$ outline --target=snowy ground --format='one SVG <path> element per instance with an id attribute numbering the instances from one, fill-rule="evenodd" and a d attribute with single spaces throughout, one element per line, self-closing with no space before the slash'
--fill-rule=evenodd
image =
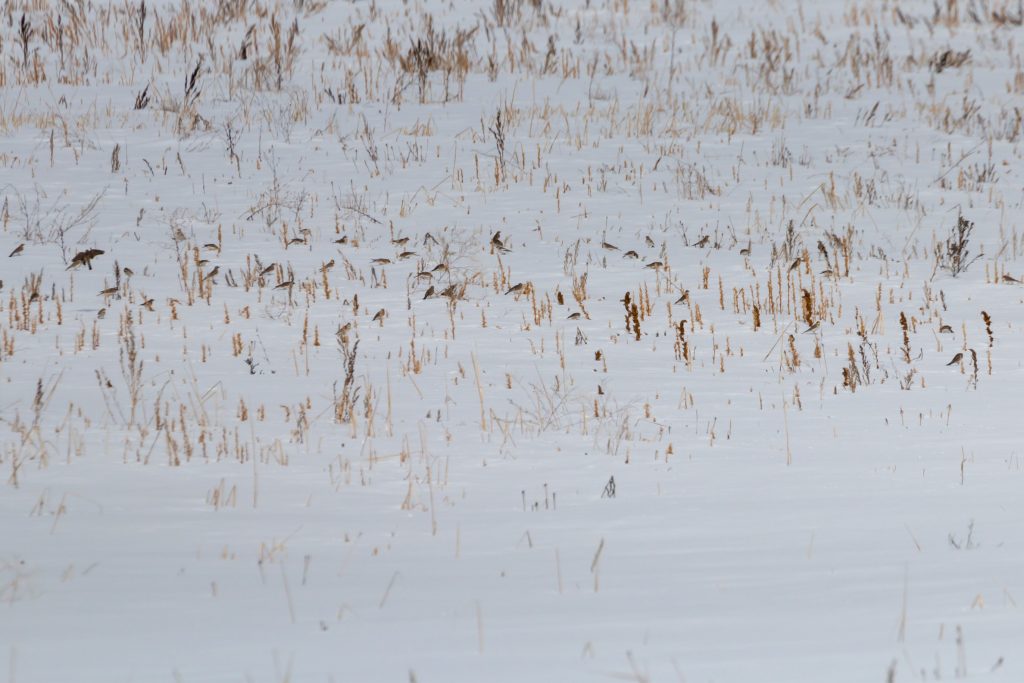
<path id="1" fill-rule="evenodd" d="M 1021 9 L 1001 1 L 746 3 L 689 1 L 269 2 L 32 3 L 16 0 L 3 5 L 0 89 L 0 669 L 11 683 L 83 681 L 786 681 L 1024 680 L 1024 447 L 1020 423 L 1024 346 Z"/>

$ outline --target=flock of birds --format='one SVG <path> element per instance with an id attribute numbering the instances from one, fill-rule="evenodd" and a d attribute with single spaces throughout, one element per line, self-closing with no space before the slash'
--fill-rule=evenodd
<path id="1" fill-rule="evenodd" d="M 85 267 L 92 271 L 93 260 L 105 254 L 103 250 L 92 248 L 76 252 L 70 260 L 66 270 Z M 465 287 L 454 283 L 440 290 L 432 283 L 424 293 L 423 299 L 441 298 L 458 299 Z M 496 231 L 490 239 L 491 250 L 503 254 L 511 253 L 511 249 L 501 235 L 501 231 Z M 431 281 L 437 274 L 449 271 L 446 263 L 440 263 L 430 270 L 417 273 L 416 278 Z M 517 295 L 529 292 L 531 283 L 518 282 L 505 291 L 505 295 Z M 295 285 L 293 277 L 274 285 L 275 290 L 289 290 Z M 17 257 L 25 252 L 25 243 L 20 243 L 8 254 L 9 258 Z M 396 255 L 397 260 L 405 260 L 417 256 L 416 251 L 404 250 Z M 655 260 L 643 265 L 646 269 L 659 270 L 665 267 L 663 261 Z M 618 246 L 603 240 L 599 246 L 610 252 L 623 252 Z M 276 270 L 277 264 L 273 263 L 259 270 L 260 277 L 264 277 Z M 411 238 L 402 237 L 390 241 L 398 248 L 405 248 Z M 98 292 L 107 299 L 118 293 L 118 287 L 111 287 Z M 699 248 L 706 247 L 711 239 L 706 235 L 690 245 Z M 964 352 L 958 352 L 946 365 L 951 366 L 960 364 L 964 357 Z M 382 257 L 370 260 L 373 265 L 387 265 L 393 263 L 392 259 Z M 639 260 L 640 256 L 636 250 L 628 250 L 622 253 L 623 258 Z M 1001 280 L 1008 284 L 1021 284 L 1021 280 L 1004 273 Z M 386 313 L 385 309 L 381 309 L 373 316 L 373 321 L 383 323 Z M 689 298 L 689 291 L 685 289 L 674 304 L 685 304 Z M 821 324 L 819 320 L 808 327 L 803 333 L 816 333 Z M 220 268 L 216 266 L 203 276 L 209 280 L 219 274 Z M 332 258 L 320 268 L 326 274 L 336 263 Z M 141 305 L 152 312 L 155 301 L 151 298 L 143 301 Z M 802 262 L 802 258 L 797 258 L 788 266 L 788 271 L 794 271 Z M 332 241 L 341 246 L 349 243 L 348 235 Z M 951 326 L 942 324 L 939 333 L 953 333 Z M 650 236 L 645 236 L 646 245 L 653 249 L 656 245 Z M 750 245 L 740 250 L 740 255 L 749 256 L 751 249 Z M 424 236 L 424 243 L 438 240 L 428 233 Z M 219 245 L 210 243 L 203 246 L 220 252 Z M 580 319 L 580 313 L 576 312 L 567 316 L 571 320 Z M 129 278 L 135 273 L 127 267 L 122 270 Z M 98 318 L 103 318 L 107 308 L 101 308 L 98 314 Z M 828 276 L 833 274 L 829 268 L 821 273 Z M 200 260 L 199 265 L 208 265 L 208 260 Z M 305 242 L 304 238 L 295 238 L 291 241 Z M 0 279 L 0 291 L 4 282 Z M 976 355 L 970 348 L 969 353 Z"/>

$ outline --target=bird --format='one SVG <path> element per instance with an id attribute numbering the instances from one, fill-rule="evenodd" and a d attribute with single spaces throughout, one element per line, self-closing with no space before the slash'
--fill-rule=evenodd
<path id="1" fill-rule="evenodd" d="M 215 243 L 207 243 L 203 245 L 203 249 L 213 250 L 219 253 L 221 249 L 219 245 Z"/>
<path id="2" fill-rule="evenodd" d="M 271 272 L 276 268 L 277 263 L 272 263 L 266 267 L 261 270 L 260 277 L 265 276 Z"/>
<path id="3" fill-rule="evenodd" d="M 567 317 L 567 319 L 572 320 L 576 320 L 580 318 L 581 314 L 578 312 L 574 312 Z"/>
<path id="4" fill-rule="evenodd" d="M 416 252 L 412 251 L 402 251 L 397 257 L 402 260 L 410 258 L 416 256 Z"/>
<path id="5" fill-rule="evenodd" d="M 335 259 L 332 258 L 331 260 L 323 265 L 321 269 L 322 272 L 326 272 L 333 268 L 335 264 Z"/>
<path id="6" fill-rule="evenodd" d="M 393 263 L 389 258 L 377 258 L 372 260 L 372 263 L 376 265 L 385 265 Z"/>
<path id="7" fill-rule="evenodd" d="M 505 293 L 506 295 L 514 293 L 517 294 L 523 291 L 525 287 L 525 283 L 517 283 L 508 289 Z"/>
<path id="8" fill-rule="evenodd" d="M 289 245 L 300 244 L 305 244 L 305 239 L 296 237 L 289 240 L 287 244 Z"/>
<path id="9" fill-rule="evenodd" d="M 788 268 L 788 272 L 792 272 L 794 270 L 799 266 L 801 262 L 801 258 L 796 258 Z"/>
<path id="10" fill-rule="evenodd" d="M 947 324 L 944 324 L 940 326 L 939 332 L 942 333 L 948 333 L 952 334 L 953 330 L 951 326 Z"/>
<path id="11" fill-rule="evenodd" d="M 706 246 L 709 241 L 709 236 L 705 235 L 699 241 L 694 244 L 695 247 L 702 248 Z"/>
<path id="12" fill-rule="evenodd" d="M 1020 280 L 1013 277 L 1005 273 L 1002 277 L 1002 281 L 1009 283 L 1020 284 Z"/>
<path id="13" fill-rule="evenodd" d="M 107 308 L 102 308 L 98 311 L 97 316 L 98 319 L 102 319 L 105 317 Z"/>
<path id="14" fill-rule="evenodd" d="M 347 235 L 333 241 L 333 243 L 342 245 L 347 244 L 348 240 L 348 239 Z"/>
<path id="15" fill-rule="evenodd" d="M 490 241 L 491 247 L 504 248 L 504 245 L 500 237 L 502 231 L 496 231 L 492 237 Z"/>
<path id="16" fill-rule="evenodd" d="M 89 249 L 77 253 L 73 257 L 70 264 L 66 270 L 79 267 L 83 265 L 87 266 L 91 270 L 92 268 L 91 263 L 93 259 L 105 253 L 104 251 L 97 249 Z"/>
<path id="17" fill-rule="evenodd" d="M 24 243 L 21 243 L 10 252 L 8 256 L 10 258 L 19 255 L 23 252 L 25 246 Z"/>
<path id="18" fill-rule="evenodd" d="M 433 268 L 431 272 L 445 272 L 448 270 L 448 266 L 443 263 L 439 264 Z"/>
<path id="19" fill-rule="evenodd" d="M 608 242 L 602 241 L 601 245 L 604 249 L 612 251 L 618 251 L 619 249 L 618 247 Z"/>
<path id="20" fill-rule="evenodd" d="M 623 254 L 623 258 L 639 259 L 639 255 L 637 252 L 633 250 L 629 250 Z"/>
<path id="21" fill-rule="evenodd" d="M 963 353 L 958 352 L 946 366 L 951 366 L 956 364 L 960 362 L 963 357 Z"/>
<path id="22" fill-rule="evenodd" d="M 409 241 L 409 237 L 404 237 L 397 239 L 391 239 L 391 243 L 397 246 L 403 246 Z"/>
<path id="23" fill-rule="evenodd" d="M 653 262 L 646 264 L 644 267 L 648 269 L 652 269 L 657 270 L 663 267 L 665 265 L 660 261 L 653 261 Z"/>
<path id="24" fill-rule="evenodd" d="M 656 245 L 653 239 L 649 236 L 645 236 L 645 241 L 647 245 L 647 246 L 652 248 L 656 246 Z"/>
<path id="25" fill-rule="evenodd" d="M 118 287 L 110 287 L 100 291 L 98 295 L 105 296 L 112 296 L 118 293 Z"/>
<path id="26" fill-rule="evenodd" d="M 130 278 L 134 275 L 134 271 L 130 268 L 126 266 L 123 270 L 123 271 L 126 276 Z"/>
<path id="27" fill-rule="evenodd" d="M 375 314 L 372 320 L 375 321 L 383 321 L 386 314 L 386 310 L 382 308 Z"/>
<path id="28" fill-rule="evenodd" d="M 207 280 L 212 280 L 219 272 L 219 266 L 216 266 L 205 276 Z"/>
<path id="29" fill-rule="evenodd" d="M 820 321 L 816 321 L 808 327 L 803 333 L 805 334 L 817 331 L 820 326 Z"/>
<path id="30" fill-rule="evenodd" d="M 149 298 L 140 305 L 150 311 L 153 311 L 154 299 Z"/>
<path id="31" fill-rule="evenodd" d="M 688 302 L 689 298 L 689 290 L 684 290 L 682 294 L 675 302 L 676 305 L 682 304 Z"/>
<path id="32" fill-rule="evenodd" d="M 289 279 L 275 286 L 274 289 L 278 290 L 285 289 L 292 287 L 294 283 L 294 279 Z"/>
<path id="33" fill-rule="evenodd" d="M 831 277 L 834 275 L 834 271 L 831 269 L 825 269 L 821 271 L 820 270 L 820 274 L 825 276 L 827 277 Z"/>
<path id="34" fill-rule="evenodd" d="M 435 293 L 435 288 L 432 284 L 427 290 L 423 297 L 424 300 L 427 299 L 431 298 Z"/>

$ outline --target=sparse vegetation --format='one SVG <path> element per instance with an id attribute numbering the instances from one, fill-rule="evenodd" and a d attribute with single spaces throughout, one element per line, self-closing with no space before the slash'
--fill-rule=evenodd
<path id="1" fill-rule="evenodd" d="M 757 657 L 766 679 L 820 680 L 823 659 L 801 671 L 807 652 L 856 652 L 850 677 L 967 677 L 966 632 L 990 639 L 981 651 L 1011 653 L 1013 610 L 1024 589 L 991 567 L 1013 561 L 1014 498 L 1024 464 L 1013 443 L 1020 360 L 1024 238 L 1019 217 L 1024 74 L 1015 37 L 1024 17 L 1014 1 L 771 3 L 757 9 L 689 0 L 478 0 L 465 4 L 251 0 L 9 1 L 0 27 L 0 459 L 5 540 L 0 553 L 0 632 L 11 680 L 83 680 L 151 675 L 259 678 L 270 665 L 282 682 L 323 670 L 339 679 L 575 678 L 595 674 L 640 681 L 750 677 L 742 662 Z M 89 643 L 130 643 L 139 653 L 103 668 L 69 644 L 82 642 L 80 614 L 90 614 Z M 779 636 L 762 627 L 781 605 L 842 620 L 842 632 L 779 621 Z M 218 662 L 192 640 L 230 637 Z M 390 661 L 372 648 L 399 641 L 409 646 Z M 1020 664 L 997 655 L 987 667 L 1021 673 Z M 978 596 L 963 594 L 965 571 L 978 578 Z M 957 518 L 936 506 L 955 491 Z M 686 585 L 685 610 L 671 593 Z"/>

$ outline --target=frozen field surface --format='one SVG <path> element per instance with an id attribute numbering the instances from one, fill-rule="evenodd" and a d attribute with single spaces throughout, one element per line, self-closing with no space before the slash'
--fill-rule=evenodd
<path id="1" fill-rule="evenodd" d="M 588 681 L 778 683 L 1024 680 L 1024 149 L 1024 67 L 1021 4 L 999 0 L 771 2 L 688 0 L 410 0 L 8 1 L 0 26 L 0 679 L 9 683 L 254 682 L 534 683 Z"/>

